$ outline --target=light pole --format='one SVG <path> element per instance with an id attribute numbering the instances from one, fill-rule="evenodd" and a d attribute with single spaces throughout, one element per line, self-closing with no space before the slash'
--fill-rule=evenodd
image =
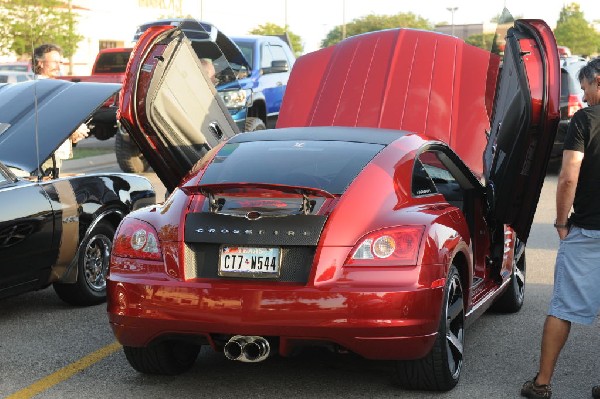
<path id="1" fill-rule="evenodd" d="M 346 37 L 346 30 L 345 11 L 345 0 L 342 0 L 342 39 L 343 41 Z"/>
<path id="2" fill-rule="evenodd" d="M 284 31 L 287 32 L 288 28 L 288 11 L 287 0 L 285 0 L 284 4 L 285 6 L 284 14 L 285 12 L 284 19 Z"/>
<path id="3" fill-rule="evenodd" d="M 451 12 L 451 33 L 453 37 L 455 35 L 454 26 L 454 14 L 458 7 L 447 7 L 447 10 Z"/>

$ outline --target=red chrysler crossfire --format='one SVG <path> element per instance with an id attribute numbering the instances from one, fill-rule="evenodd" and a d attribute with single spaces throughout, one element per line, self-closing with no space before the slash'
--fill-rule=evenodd
<path id="1" fill-rule="evenodd" d="M 164 203 L 127 214 L 116 232 L 108 277 L 108 313 L 111 326 L 132 367 L 143 373 L 178 374 L 192 367 L 203 344 L 234 360 L 259 363 L 275 353 L 285 357 L 301 346 L 322 345 L 355 353 L 367 359 L 394 361 L 393 380 L 409 389 L 448 390 L 456 386 L 463 366 L 465 327 L 491 307 L 502 312 L 517 312 L 524 302 L 525 247 L 541 190 L 559 116 L 560 66 L 555 40 L 550 28 L 541 20 L 517 20 L 507 33 L 503 57 L 466 44 L 456 37 L 421 30 L 395 29 L 359 35 L 299 58 L 292 72 L 276 129 L 239 134 L 200 60 L 210 53 L 222 82 L 228 76 L 234 91 L 236 76 L 245 75 L 244 63 L 232 64 L 214 55 L 219 30 L 204 23 L 205 34 L 189 38 L 177 27 L 152 27 L 140 38 L 132 54 L 121 94 L 119 119 L 170 193 Z"/>

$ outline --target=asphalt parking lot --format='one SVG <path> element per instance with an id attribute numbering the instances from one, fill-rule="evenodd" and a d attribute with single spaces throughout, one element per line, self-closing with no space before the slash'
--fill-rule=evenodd
<path id="1" fill-rule="evenodd" d="M 3 300 L 0 309 L 0 356 L 0 397 L 12 399 L 39 398 L 164 398 L 168 397 L 187 398 L 209 397 L 214 398 L 276 398 L 284 396 L 290 398 L 449 398 L 518 398 L 519 385 L 534 374 L 538 356 L 540 335 L 547 305 L 552 290 L 553 262 L 558 241 L 553 227 L 556 175 L 546 179 L 527 250 L 527 284 L 525 305 L 519 313 L 510 315 L 487 313 L 466 330 L 466 359 L 461 380 L 455 389 L 446 393 L 404 391 L 392 386 L 388 374 L 390 363 L 369 361 L 350 355 L 309 351 L 292 358 L 273 357 L 262 363 L 251 364 L 228 361 L 222 354 L 205 348 L 190 372 L 174 377 L 142 375 L 133 370 L 127 362 L 109 327 L 104 305 L 81 308 L 73 308 L 61 302 L 51 288 Z M 592 385 L 600 382 L 600 376 L 597 371 L 598 325 L 591 327 L 574 326 L 571 337 L 560 359 L 554 382 L 554 398 L 587 398 Z M 88 168 L 104 171 L 119 171 L 115 163 L 102 166 L 99 157 L 87 158 Z M 149 179 L 157 179 L 150 172 Z"/>

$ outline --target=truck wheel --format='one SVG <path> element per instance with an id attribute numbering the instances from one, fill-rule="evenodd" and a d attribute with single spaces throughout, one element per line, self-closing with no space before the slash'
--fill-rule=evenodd
<path id="1" fill-rule="evenodd" d="M 114 125 L 102 123 L 97 123 L 90 131 L 90 135 L 93 135 L 97 139 L 101 141 L 107 140 L 114 136 L 116 128 Z"/>
<path id="2" fill-rule="evenodd" d="M 265 130 L 266 128 L 265 124 L 264 123 L 260 118 L 252 117 L 247 117 L 245 123 L 245 127 L 244 131 L 246 132 L 250 132 L 258 130 Z"/>
<path id="3" fill-rule="evenodd" d="M 163 341 L 146 347 L 132 347 L 124 346 L 123 349 L 127 359 L 131 366 L 136 370 L 142 373 L 150 374 L 171 375 L 180 374 L 188 370 L 193 366 L 202 346 L 190 343 L 177 341 Z"/>
<path id="4" fill-rule="evenodd" d="M 80 245 L 78 253 L 77 264 L 78 270 L 76 283 L 54 283 L 53 285 L 56 293 L 62 300 L 70 304 L 80 306 L 87 306 L 101 303 L 106 300 L 106 279 L 113 239 L 115 232 L 114 227 L 108 223 L 100 222 L 97 226 L 93 228 L 89 235 L 84 238 Z"/>
<path id="5" fill-rule="evenodd" d="M 147 163 L 136 144 L 123 138 L 122 134 L 118 132 L 115 136 L 115 152 L 118 164 L 123 172 L 132 173 L 143 173 L 148 167 Z"/>

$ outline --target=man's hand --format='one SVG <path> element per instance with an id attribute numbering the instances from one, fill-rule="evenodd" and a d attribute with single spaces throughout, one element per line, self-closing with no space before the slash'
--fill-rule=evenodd
<path id="1" fill-rule="evenodd" d="M 556 228 L 559 236 L 559 239 L 562 240 L 568 235 L 570 229 L 568 228 L 570 227 L 558 227 Z"/>
<path id="2" fill-rule="evenodd" d="M 71 142 L 74 144 L 88 137 L 90 131 L 86 124 L 81 124 L 80 126 L 70 137 Z"/>

